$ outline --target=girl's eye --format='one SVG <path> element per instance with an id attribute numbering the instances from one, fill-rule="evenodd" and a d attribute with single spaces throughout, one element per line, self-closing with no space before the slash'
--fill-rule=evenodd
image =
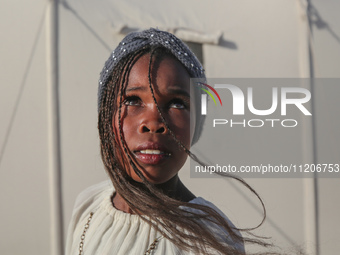
<path id="1" fill-rule="evenodd" d="M 123 103 L 124 105 L 131 106 L 140 106 L 141 104 L 141 99 L 137 96 L 129 96 L 127 97 L 126 97 Z"/>
<path id="2" fill-rule="evenodd" d="M 186 103 L 183 100 L 179 99 L 175 99 L 171 101 L 170 104 L 170 108 L 181 109 L 186 109 L 187 107 Z"/>

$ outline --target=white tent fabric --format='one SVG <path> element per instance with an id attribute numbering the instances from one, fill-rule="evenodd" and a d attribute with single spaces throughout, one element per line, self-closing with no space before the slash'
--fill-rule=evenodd
<path id="1" fill-rule="evenodd" d="M 59 87 L 61 163 L 62 223 L 64 234 L 67 227 L 76 195 L 85 188 L 106 178 L 100 158 L 97 130 L 96 102 L 97 82 L 103 64 L 111 51 L 127 32 L 156 26 L 173 32 L 184 40 L 202 44 L 204 65 L 208 77 L 286 78 L 310 76 L 310 62 L 314 61 L 314 77 L 339 77 L 340 57 L 340 19 L 338 13 L 340 3 L 335 0 L 330 1 L 312 0 L 309 14 L 314 38 L 312 44 L 313 60 L 309 54 L 308 22 L 303 0 L 264 0 L 250 1 L 242 0 L 182 1 L 176 0 L 168 2 L 161 1 L 73 0 L 59 0 L 58 42 L 59 56 Z M 0 224 L 0 254 L 58 254 L 51 245 L 54 239 L 51 221 L 48 132 L 48 105 L 46 84 L 48 80 L 47 62 L 54 61 L 47 57 L 48 17 L 47 13 L 50 1 L 16 1 L 5 1 L 0 11 L 1 40 L 0 133 L 0 198 L 2 210 Z M 340 222 L 338 218 L 340 211 L 336 196 L 339 191 L 339 179 L 323 179 L 318 181 L 316 192 L 319 199 L 318 210 L 313 210 L 314 195 L 309 190 L 304 179 L 250 179 L 249 181 L 264 199 L 267 207 L 268 219 L 258 233 L 273 237 L 273 242 L 287 251 L 302 248 L 319 255 L 337 254 L 340 249 Z M 320 90 L 314 91 L 317 99 L 316 112 L 318 120 L 315 135 L 315 144 L 310 143 L 303 127 L 291 135 L 298 151 L 295 158 L 311 157 L 311 150 L 316 147 L 318 160 L 328 162 L 337 159 L 340 151 L 339 122 L 336 118 L 339 101 L 336 96 L 340 91 Z M 180 176 L 193 192 L 215 203 L 240 227 L 254 226 L 261 220 L 261 213 L 255 199 L 234 183 L 220 179 L 190 179 L 188 171 L 183 171 Z M 237 144 L 238 139 L 247 139 L 247 135 L 237 134 L 230 144 Z M 315 234 L 319 237 L 319 248 L 315 248 Z M 279 139 L 270 144 L 274 149 Z M 314 214 L 318 216 L 318 223 L 313 220 Z M 266 150 L 265 146 L 258 145 L 259 149 Z M 248 157 L 255 157 L 249 153 Z"/>

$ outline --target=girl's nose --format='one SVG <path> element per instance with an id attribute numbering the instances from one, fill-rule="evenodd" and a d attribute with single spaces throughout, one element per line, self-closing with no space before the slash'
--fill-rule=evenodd
<path id="1" fill-rule="evenodd" d="M 158 127 L 158 125 L 153 123 L 148 123 L 148 125 L 142 125 L 141 130 L 142 133 L 165 133 L 166 129 L 166 127 L 164 126 Z"/>
<path id="2" fill-rule="evenodd" d="M 156 108 L 152 110 L 147 112 L 145 112 L 143 121 L 141 123 L 139 126 L 139 132 L 142 133 L 158 133 L 163 134 L 167 133 L 167 128 L 165 124 L 164 124 L 160 115 Z"/>

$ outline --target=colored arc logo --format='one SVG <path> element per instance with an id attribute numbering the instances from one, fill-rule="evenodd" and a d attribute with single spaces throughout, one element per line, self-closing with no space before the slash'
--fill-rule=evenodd
<path id="1" fill-rule="evenodd" d="M 214 92 L 215 94 L 218 98 L 221 105 L 222 107 L 222 102 L 220 97 L 216 90 L 211 86 L 207 84 L 203 83 L 199 83 L 205 86 Z M 216 101 L 212 93 L 207 90 L 208 89 L 200 88 L 202 90 L 206 92 L 213 100 L 215 104 L 216 105 L 217 105 Z"/>

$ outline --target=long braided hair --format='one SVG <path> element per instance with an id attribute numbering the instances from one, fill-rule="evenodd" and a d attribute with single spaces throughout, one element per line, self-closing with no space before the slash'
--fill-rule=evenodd
<path id="1" fill-rule="evenodd" d="M 248 243 L 268 246 L 269 244 L 256 236 L 250 237 L 242 237 L 236 229 L 230 226 L 225 218 L 213 209 L 207 206 L 180 201 L 168 196 L 147 180 L 133 160 L 133 156 L 126 143 L 122 129 L 122 118 L 121 114 L 123 97 L 131 68 L 139 58 L 148 53 L 150 54 L 149 71 L 149 88 L 161 118 L 168 129 L 170 134 L 182 150 L 195 160 L 199 161 L 173 134 L 161 112 L 156 101 L 150 75 L 153 58 L 158 58 L 172 53 L 164 47 L 145 45 L 144 47 L 132 52 L 121 59 L 109 74 L 106 86 L 102 93 L 99 108 L 98 128 L 100 137 L 101 155 L 106 170 L 118 194 L 123 198 L 134 213 L 140 215 L 142 219 L 159 231 L 168 239 L 181 249 L 199 254 L 208 254 L 213 250 L 225 254 L 245 254 L 234 246 L 228 245 L 222 240 L 231 240 L 236 244 Z M 225 230 L 217 236 L 208 228 L 203 223 L 207 221 Z M 265 218 L 265 209 L 262 201 L 258 194 L 246 183 L 241 179 L 234 177 L 248 188 L 259 198 L 264 210 L 264 217 L 260 225 L 262 224 Z M 142 182 L 136 182 L 125 172 L 130 166 Z M 118 114 L 118 127 L 113 127 L 113 118 Z M 241 230 L 248 233 L 255 228 Z M 199 96 L 195 103 L 199 104 Z"/>

